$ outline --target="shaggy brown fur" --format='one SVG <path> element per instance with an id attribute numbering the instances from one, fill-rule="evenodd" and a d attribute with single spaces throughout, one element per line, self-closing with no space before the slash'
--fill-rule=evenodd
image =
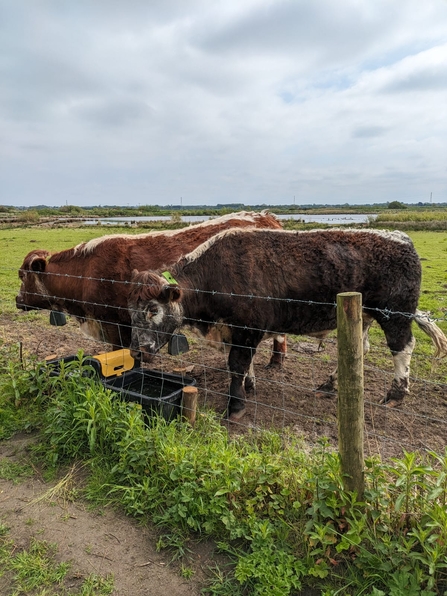
<path id="1" fill-rule="evenodd" d="M 264 211 L 260 213 L 250 212 L 233 213 L 176 231 L 164 231 L 137 235 L 121 234 L 101 237 L 60 252 L 52 253 L 45 250 L 34 250 L 26 256 L 18 274 L 22 283 L 16 302 L 19 309 L 47 309 L 65 312 L 75 317 L 86 334 L 112 344 L 116 347 L 129 347 L 131 339 L 130 318 L 127 307 L 129 283 L 133 269 L 155 269 L 172 264 L 183 255 L 188 253 L 217 233 L 232 228 L 254 227 L 259 228 L 282 229 L 281 223 L 273 214 Z M 280 365 L 284 356 L 285 343 L 275 343 L 272 364 Z"/>

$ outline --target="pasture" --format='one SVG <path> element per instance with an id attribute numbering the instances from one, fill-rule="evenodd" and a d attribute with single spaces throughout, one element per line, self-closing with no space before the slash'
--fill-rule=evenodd
<path id="1" fill-rule="evenodd" d="M 61 250 L 113 230 L 111 229 L 1 230 L 0 245 L 3 256 L 0 291 L 3 353 L 2 410 L 9 418 L 2 437 L 8 437 L 14 430 L 39 428 L 44 437 L 38 463 L 50 469 L 75 461 L 89 461 L 91 476 L 84 494 L 97 503 L 118 503 L 129 515 L 154 521 L 164 527 L 162 543 L 184 557 L 191 537 L 213 537 L 232 562 L 230 573 L 217 567 L 206 589 L 208 594 L 299 594 L 302 586 L 316 591 L 302 594 L 393 596 L 399 594 L 434 596 L 447 590 L 445 559 L 446 458 L 447 362 L 434 359 L 431 341 L 413 325 L 417 343 L 412 362 L 411 394 L 399 409 L 391 410 L 378 404 L 392 378 L 392 364 L 381 330 L 375 327 L 369 332 L 372 348 L 365 361 L 367 482 L 366 507 L 343 492 L 336 454 L 336 404 L 334 398 L 316 399 L 314 389 L 336 365 L 336 340 L 333 334 L 320 346 L 318 341 L 303 337 L 289 337 L 289 351 L 283 371 L 265 370 L 270 354 L 270 342 L 266 340 L 254 359 L 257 385 L 242 423 L 228 427 L 218 418 L 225 406 L 228 381 L 224 356 L 190 334 L 191 352 L 180 356 L 159 355 L 154 367 L 168 370 L 188 368 L 198 381 L 201 414 L 195 431 L 180 423 L 167 425 L 160 421 L 145 429 L 137 410 L 110 401 L 110 396 L 77 377 L 53 382 L 28 374 L 36 369 L 33 362 L 51 354 L 62 356 L 82 350 L 89 355 L 110 347 L 84 338 L 73 321 L 61 328 L 50 327 L 47 313 L 18 313 L 13 302 L 18 289 L 17 271 L 26 253 L 35 248 Z M 409 232 L 422 259 L 423 283 L 419 308 L 430 311 L 445 333 L 447 234 L 440 232 Z M 190 561 L 181 568 L 184 577 L 193 573 Z M 19 341 L 25 369 L 20 365 Z"/>

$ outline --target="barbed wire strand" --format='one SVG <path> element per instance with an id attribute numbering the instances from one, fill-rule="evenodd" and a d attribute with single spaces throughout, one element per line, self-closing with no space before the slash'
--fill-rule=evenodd
<path id="1" fill-rule="evenodd" d="M 254 422 L 252 426 L 256 427 L 259 406 L 270 411 L 272 419 L 278 414 L 282 421 L 281 425 L 286 427 L 286 422 L 289 418 L 313 420 L 315 429 L 328 425 L 335 424 L 335 421 L 325 421 L 316 415 L 312 417 L 290 408 L 287 404 L 286 391 L 292 388 L 298 393 L 303 392 L 315 393 L 314 388 L 299 384 L 287 382 L 283 373 L 280 381 L 258 373 L 257 380 L 266 383 L 270 383 L 273 392 L 281 394 L 281 406 L 260 402 L 256 394 L 247 398 L 247 407 L 254 407 Z M 397 416 L 407 419 L 419 419 L 429 425 L 445 425 L 444 418 L 422 414 L 409 413 L 404 410 L 390 410 L 386 407 L 365 399 L 365 407 L 382 412 L 386 419 Z M 222 392 L 213 389 L 206 389 L 207 381 L 207 375 L 228 375 L 227 367 L 210 366 L 207 362 L 207 348 L 203 339 L 200 343 L 202 355 L 201 359 L 206 397 L 208 400 L 208 394 L 225 401 L 227 397 L 226 387 L 222 387 Z M 307 300 L 279 299 L 268 296 L 254 296 L 250 294 L 240 294 L 184 289 L 183 291 L 203 292 L 204 294 L 223 295 L 247 299 L 275 300 L 291 303 L 295 302 L 318 307 L 324 306 L 336 309 L 336 302 L 325 303 Z M 395 439 L 387 436 L 384 430 L 378 430 L 373 426 L 367 428 L 366 436 L 368 441 L 374 440 L 379 442 L 383 451 L 385 444 L 394 443 Z M 101 278 L 59 274 L 63 277 L 79 280 L 89 280 L 103 283 L 126 284 L 127 290 L 132 282 Z M 68 302 L 94 308 L 106 306 L 110 309 L 115 311 L 128 310 L 127 308 L 114 305 L 105 305 L 101 302 L 84 300 L 72 300 Z M 415 313 L 395 312 L 385 309 L 367 309 L 388 317 L 398 315 L 402 317 L 415 318 Z M 432 317 L 430 313 L 422 313 L 418 311 L 417 317 L 425 317 L 432 322 L 446 322 L 447 314 L 441 318 Z M 370 367 L 384 375 L 384 389 L 391 383 L 386 378 L 392 379 L 393 375 L 392 371 L 385 371 L 376 367 Z M 428 388 L 440 386 L 435 381 L 423 380 L 425 396 L 427 398 Z M 402 438 L 399 442 L 399 447 L 410 448 L 415 446 L 410 442 Z M 276 333 L 267 329 L 253 329 L 246 326 L 234 326 L 240 328 L 267 333 Z M 183 356 L 180 360 L 182 365 L 198 364 Z M 101 324 L 106 323 L 93 317 L 85 316 L 85 320 Z M 55 299 L 58 297 L 44 295 L 35 293 L 36 298 Z M 308 358 L 313 369 L 318 361 L 313 355 Z M 125 328 L 127 326 L 121 322 L 106 322 L 110 324 Z M 287 357 L 289 361 L 297 356 L 289 351 Z M 192 322 L 213 324 L 213 321 L 203 321 L 199 319 Z M 243 419 L 235 425 L 241 428 L 245 426 Z M 411 382 L 420 381 L 417 377 L 411 376 Z M 315 376 L 312 370 L 312 382 L 315 387 Z M 365 364 L 365 373 L 370 366 Z M 161 355 L 160 362 L 166 358 Z M 116 345 L 112 346 L 116 348 L 122 347 Z M 47 309 L 36 309 L 46 311 Z"/>

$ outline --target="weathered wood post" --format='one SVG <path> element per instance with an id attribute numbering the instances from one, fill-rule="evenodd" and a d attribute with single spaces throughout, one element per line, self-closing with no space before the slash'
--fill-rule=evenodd
<path id="1" fill-rule="evenodd" d="M 198 400 L 198 391 L 197 387 L 188 385 L 188 386 L 183 387 L 182 394 L 182 414 L 183 418 L 187 420 L 193 427 L 196 419 L 197 404 Z"/>
<path id="2" fill-rule="evenodd" d="M 345 489 L 351 491 L 356 491 L 360 500 L 364 490 L 364 396 L 363 363 L 362 312 L 362 295 L 354 291 L 337 294 L 337 327 L 338 349 L 338 430 L 340 459 Z"/>

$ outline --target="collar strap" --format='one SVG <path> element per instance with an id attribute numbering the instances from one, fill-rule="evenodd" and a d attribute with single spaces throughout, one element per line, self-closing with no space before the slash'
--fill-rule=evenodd
<path id="1" fill-rule="evenodd" d="M 169 271 L 163 271 L 161 275 L 170 283 L 168 284 L 177 285 L 178 285 L 178 283 L 173 277 Z"/>

